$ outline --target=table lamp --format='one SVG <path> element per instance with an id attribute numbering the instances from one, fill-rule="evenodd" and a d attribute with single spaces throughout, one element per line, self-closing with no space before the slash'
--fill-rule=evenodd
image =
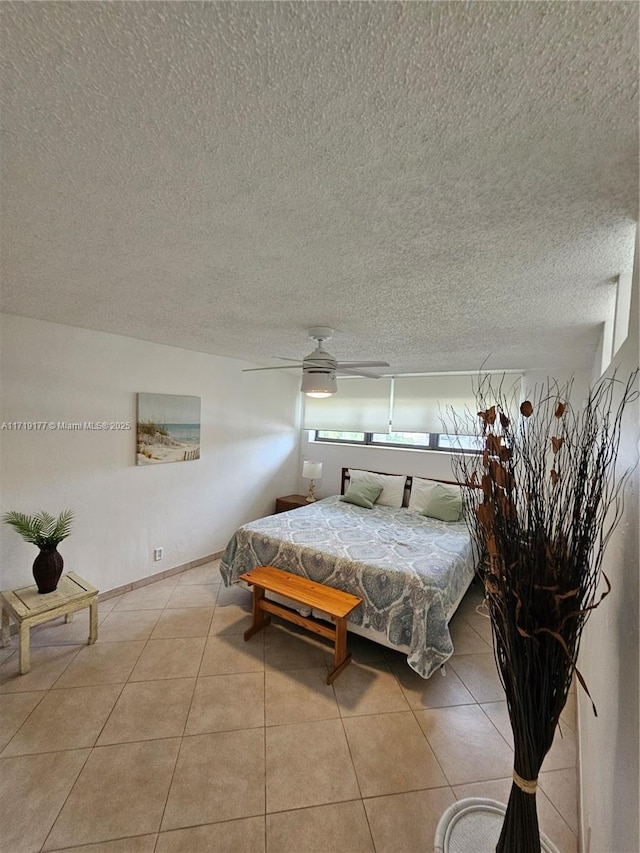
<path id="1" fill-rule="evenodd" d="M 303 461 L 303 468 L 302 477 L 310 480 L 308 496 L 306 497 L 307 502 L 315 502 L 314 485 L 314 479 L 320 479 L 322 476 L 322 462 Z"/>

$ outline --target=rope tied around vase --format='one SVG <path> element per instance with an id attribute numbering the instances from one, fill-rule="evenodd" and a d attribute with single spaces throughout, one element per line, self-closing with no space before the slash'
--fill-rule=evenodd
<path id="1" fill-rule="evenodd" d="M 523 778 L 514 770 L 512 776 L 515 783 L 525 794 L 536 795 L 538 780 L 527 780 Z"/>

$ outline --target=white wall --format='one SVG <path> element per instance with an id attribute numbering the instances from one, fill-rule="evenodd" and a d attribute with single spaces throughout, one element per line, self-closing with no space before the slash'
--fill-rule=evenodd
<path id="1" fill-rule="evenodd" d="M 221 550 L 239 523 L 273 512 L 276 496 L 293 492 L 298 486 L 299 434 L 299 378 L 280 372 L 242 375 L 242 362 L 126 338 L 12 316 L 3 316 L 0 327 L 2 396 L 0 406 L 0 420 L 4 423 L 16 421 L 131 421 L 132 431 L 100 431 L 0 430 L 0 511 L 17 510 L 29 513 L 42 509 L 55 513 L 70 506 L 76 514 L 72 535 L 59 546 L 67 570 L 75 570 L 103 592 Z M 191 462 L 135 466 L 136 391 L 201 396 L 201 459 Z M 37 552 L 6 525 L 0 525 L 0 589 L 32 583 L 31 566 Z M 152 552 L 157 545 L 164 547 L 164 560 L 153 563 Z"/>
<path id="2" fill-rule="evenodd" d="M 523 398 L 533 397 L 536 390 L 540 394 L 547 386 L 550 379 L 556 380 L 560 388 L 570 381 L 572 382 L 571 393 L 571 402 L 575 409 L 580 406 L 587 399 L 591 377 L 590 371 L 585 369 L 573 370 L 560 369 L 547 371 L 526 371 L 523 377 Z"/>
<path id="3" fill-rule="evenodd" d="M 333 444 L 309 441 L 309 432 L 304 430 L 301 445 L 301 459 L 323 462 L 323 478 L 315 483 L 315 492 L 317 498 L 340 493 L 340 480 L 342 466 L 378 471 L 385 473 L 410 474 L 422 477 L 433 477 L 443 479 L 452 479 L 451 460 L 450 454 L 436 451 L 422 451 Z M 308 487 L 308 480 L 299 479 L 299 493 L 306 494 Z"/>
<path id="4" fill-rule="evenodd" d="M 603 568 L 612 583 L 612 592 L 593 614 L 585 629 L 578 663 L 597 707 L 598 717 L 594 717 L 589 700 L 579 688 L 578 695 L 582 849 L 586 853 L 631 853 L 638 850 L 639 828 L 639 666 L 640 555 L 639 548 L 639 468 L 636 466 L 625 492 L 624 516 L 606 552 Z M 638 322 L 640 312 L 638 259 L 640 249 L 636 241 L 635 263 L 629 337 L 617 354 L 613 366 L 619 368 L 619 376 L 626 379 L 640 361 Z M 637 401 L 626 410 L 618 459 L 618 470 L 623 471 L 637 464 L 640 450 L 640 407 Z"/>

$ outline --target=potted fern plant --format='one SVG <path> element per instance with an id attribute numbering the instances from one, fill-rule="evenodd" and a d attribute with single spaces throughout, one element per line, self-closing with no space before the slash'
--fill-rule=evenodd
<path id="1" fill-rule="evenodd" d="M 13 527 L 25 541 L 36 545 L 40 550 L 33 563 L 33 574 L 40 594 L 45 594 L 55 591 L 62 572 L 64 563 L 62 557 L 57 550 L 58 543 L 70 535 L 73 518 L 73 510 L 63 510 L 56 518 L 44 511 L 31 515 L 13 511 L 5 513 L 2 517 L 2 521 Z"/>

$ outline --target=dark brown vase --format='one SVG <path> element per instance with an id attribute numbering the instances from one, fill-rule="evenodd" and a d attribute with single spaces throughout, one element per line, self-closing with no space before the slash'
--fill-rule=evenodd
<path id="1" fill-rule="evenodd" d="M 55 548 L 48 550 L 41 550 L 35 559 L 32 568 L 34 578 L 40 594 L 45 594 L 55 591 L 63 569 L 63 558 Z"/>

